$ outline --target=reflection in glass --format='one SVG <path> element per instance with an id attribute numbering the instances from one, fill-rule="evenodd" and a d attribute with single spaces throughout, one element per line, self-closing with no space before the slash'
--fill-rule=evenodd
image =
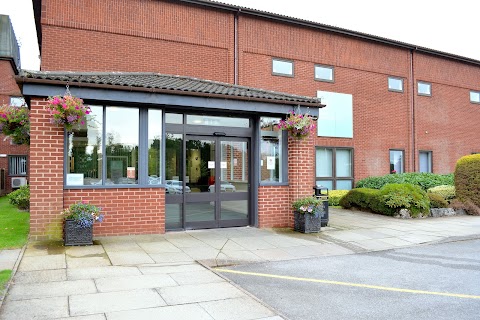
<path id="1" fill-rule="evenodd" d="M 248 146 L 246 141 L 221 141 L 220 170 L 221 181 L 220 182 L 220 192 L 248 192 Z M 215 192 L 215 184 L 209 186 L 209 192 Z"/>
<path id="2" fill-rule="evenodd" d="M 103 119 L 103 107 L 99 106 L 90 106 L 92 112 L 86 116 L 87 122 L 79 128 L 74 129 L 72 133 L 68 135 L 68 149 L 67 174 L 66 185 L 101 185 L 102 169 L 102 141 Z"/>
<path id="3" fill-rule="evenodd" d="M 181 134 L 166 133 L 165 139 L 165 165 L 166 185 L 172 185 L 172 188 L 166 188 L 166 195 L 174 194 L 178 194 L 183 192 L 176 192 L 183 190 L 183 183 L 182 179 L 183 175 L 182 166 L 183 136 L 182 134 Z M 175 186 L 182 187 L 180 188 L 175 188 Z"/>
<path id="4" fill-rule="evenodd" d="M 105 184 L 138 184 L 138 155 L 139 133 L 139 112 L 138 108 L 112 107 L 106 107 L 106 138 L 107 178 Z"/>
<path id="5" fill-rule="evenodd" d="M 167 113 L 165 115 L 165 123 L 176 124 L 183 124 L 183 114 Z"/>
<path id="6" fill-rule="evenodd" d="M 221 117 L 217 116 L 195 115 L 187 115 L 187 124 L 192 125 L 216 126 L 236 127 L 241 128 L 248 128 L 250 125 L 250 120 L 247 118 L 243 118 Z"/>
<path id="7" fill-rule="evenodd" d="M 315 66 L 315 78 L 319 80 L 322 80 L 333 81 L 333 67 L 321 66 Z"/>
<path id="8" fill-rule="evenodd" d="M 215 202 L 213 201 L 211 202 L 187 203 L 185 205 L 185 218 L 187 223 L 192 222 L 211 221 L 215 221 Z"/>
<path id="9" fill-rule="evenodd" d="M 165 227 L 167 230 L 176 229 L 182 228 L 182 222 L 181 217 L 182 213 L 181 208 L 182 210 L 182 204 L 165 204 Z"/>
<path id="10" fill-rule="evenodd" d="M 331 180 L 317 180 L 316 183 L 316 185 L 320 185 L 321 186 L 329 189 L 330 190 L 334 189 L 333 188 L 333 181 Z"/>
<path id="11" fill-rule="evenodd" d="M 187 140 L 186 145 L 186 184 L 189 186 L 192 193 L 197 192 L 210 192 L 209 186 L 213 184 L 215 180 L 215 142 L 210 140 Z"/>
<path id="12" fill-rule="evenodd" d="M 293 62 L 291 61 L 287 61 L 283 60 L 273 59 L 272 62 L 272 70 L 274 74 L 293 75 Z"/>
<path id="13" fill-rule="evenodd" d="M 261 180 L 263 182 L 282 182 L 282 155 L 284 151 L 282 149 L 282 131 L 278 129 L 278 124 L 281 119 L 279 118 L 262 117 L 260 122 L 261 128 L 261 141 L 260 148 L 261 152 L 260 156 Z"/>
<path id="14" fill-rule="evenodd" d="M 329 148 L 317 148 L 316 151 L 316 176 L 319 177 L 332 177 L 333 175 L 333 159 L 333 150 Z"/>
<path id="15" fill-rule="evenodd" d="M 148 112 L 148 184 L 161 184 L 161 169 L 162 165 L 161 158 L 161 148 L 162 126 L 162 111 L 160 110 L 149 109 Z"/>
<path id="16" fill-rule="evenodd" d="M 390 150 L 390 173 L 402 173 L 404 172 L 403 163 L 404 155 L 403 157 L 404 152 L 401 150 Z"/>
<path id="17" fill-rule="evenodd" d="M 221 201 L 221 220 L 222 220 L 248 219 L 248 200 L 235 200 L 231 201 Z"/>
<path id="18" fill-rule="evenodd" d="M 339 190 L 351 190 L 353 186 L 352 185 L 352 180 L 336 180 L 336 189 Z"/>
<path id="19" fill-rule="evenodd" d="M 336 177 L 352 177 L 352 161 L 351 150 L 349 149 L 336 149 Z M 338 185 L 337 188 L 338 190 Z"/>

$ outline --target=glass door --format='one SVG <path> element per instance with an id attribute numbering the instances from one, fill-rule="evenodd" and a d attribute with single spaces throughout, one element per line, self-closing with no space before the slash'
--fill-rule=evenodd
<path id="1" fill-rule="evenodd" d="M 249 180 L 250 171 L 249 166 L 249 151 L 248 138 L 238 138 L 194 136 L 188 135 L 186 139 L 184 180 L 185 184 L 182 189 L 184 198 L 184 228 L 188 229 L 245 226 L 249 224 L 250 191 Z"/>

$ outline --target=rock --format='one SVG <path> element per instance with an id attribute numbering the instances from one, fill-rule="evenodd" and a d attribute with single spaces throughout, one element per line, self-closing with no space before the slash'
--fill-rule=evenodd
<path id="1" fill-rule="evenodd" d="M 402 209 L 393 217 L 403 219 L 409 219 L 411 218 L 410 211 L 407 209 Z"/>

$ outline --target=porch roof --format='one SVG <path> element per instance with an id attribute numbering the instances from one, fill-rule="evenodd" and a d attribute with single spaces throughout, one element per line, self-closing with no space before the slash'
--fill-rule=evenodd
<path id="1" fill-rule="evenodd" d="M 58 85 L 69 85 L 69 87 L 92 88 L 152 93 L 215 98 L 235 100 L 243 100 L 268 103 L 319 108 L 325 107 L 319 98 L 290 94 L 214 81 L 182 76 L 153 73 L 105 72 L 32 71 L 22 70 L 17 77 L 17 81 L 20 85 L 29 84 Z"/>

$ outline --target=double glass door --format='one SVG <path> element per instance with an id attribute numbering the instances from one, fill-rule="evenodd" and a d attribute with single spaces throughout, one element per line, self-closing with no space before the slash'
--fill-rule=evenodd
<path id="1" fill-rule="evenodd" d="M 178 218 L 178 227 L 186 229 L 192 229 L 243 226 L 249 225 L 250 197 L 249 142 L 248 138 L 234 138 L 228 137 L 185 135 L 182 179 L 177 181 L 167 180 L 166 190 L 167 194 L 167 230 L 169 221 L 172 216 L 168 211 L 169 203 L 177 202 L 173 216 Z"/>

